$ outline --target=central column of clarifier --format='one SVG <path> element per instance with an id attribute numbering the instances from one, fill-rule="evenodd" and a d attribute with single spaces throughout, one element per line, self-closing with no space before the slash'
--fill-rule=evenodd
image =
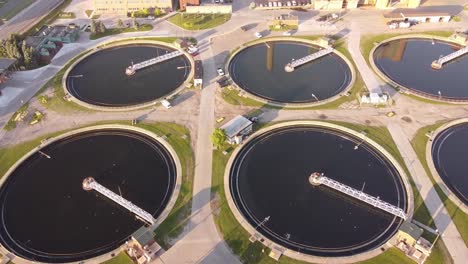
<path id="1" fill-rule="evenodd" d="M 315 186 L 317 186 L 321 185 L 321 180 L 320 182 L 321 174 L 317 172 L 315 172 L 311 174 L 309 178 L 309 183 Z"/>

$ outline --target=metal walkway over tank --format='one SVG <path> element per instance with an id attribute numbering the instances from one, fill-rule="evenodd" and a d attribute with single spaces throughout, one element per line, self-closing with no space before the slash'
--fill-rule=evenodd
<path id="1" fill-rule="evenodd" d="M 92 177 L 88 177 L 83 180 L 83 189 L 87 191 L 94 190 L 98 192 L 120 205 L 136 215 L 142 220 L 152 225 L 157 221 L 155 220 L 151 214 L 142 209 L 131 202 L 123 198 L 122 196 L 118 195 L 100 184 Z"/>
<path id="2" fill-rule="evenodd" d="M 334 50 L 333 48 L 329 47 L 326 48 L 321 50 L 314 53 L 301 58 L 297 60 L 292 61 L 292 62 L 285 65 L 285 70 L 286 72 L 290 72 L 294 71 L 295 68 L 300 66 L 304 64 L 317 59 L 333 52 Z"/>
<path id="3" fill-rule="evenodd" d="M 172 52 L 171 52 L 142 62 L 135 64 L 130 65 L 132 66 L 127 67 L 125 71 L 127 75 L 131 75 L 135 74 L 136 71 L 156 64 L 165 61 L 179 56 L 183 54 L 181 51 L 177 50 Z"/>
<path id="4" fill-rule="evenodd" d="M 309 178 L 309 182 L 313 185 L 317 186 L 322 184 L 343 193 L 362 201 L 396 216 L 406 220 L 407 217 L 404 211 L 400 208 L 381 200 L 377 197 L 374 197 L 365 193 L 326 177 L 322 174 L 318 173 L 313 173 Z"/>
<path id="5" fill-rule="evenodd" d="M 462 56 L 468 53 L 468 46 L 465 47 L 448 55 L 447 55 L 440 58 L 439 59 L 432 62 L 431 67 L 435 69 L 441 69 L 443 66 L 443 64 Z"/>

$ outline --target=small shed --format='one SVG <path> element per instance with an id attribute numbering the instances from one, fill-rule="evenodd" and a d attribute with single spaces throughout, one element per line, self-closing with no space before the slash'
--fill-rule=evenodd
<path id="1" fill-rule="evenodd" d="M 420 228 L 416 225 L 410 222 L 406 221 L 400 226 L 400 228 L 397 234 L 397 240 L 405 242 L 406 244 L 413 247 L 420 238 L 423 233 L 423 229 Z"/>
<path id="2" fill-rule="evenodd" d="M 228 122 L 222 126 L 221 127 L 225 132 L 227 137 L 227 141 L 231 144 L 238 144 L 242 143 L 243 137 L 244 136 L 250 134 L 252 131 L 253 122 L 241 115 L 238 115 L 233 119 Z"/>

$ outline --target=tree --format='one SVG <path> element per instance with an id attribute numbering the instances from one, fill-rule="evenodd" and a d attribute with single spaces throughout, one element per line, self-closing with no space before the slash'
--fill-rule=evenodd
<path id="1" fill-rule="evenodd" d="M 156 8 L 154 12 L 155 16 L 157 17 L 161 16 L 162 12 L 160 8 Z"/>
<path id="2" fill-rule="evenodd" d="M 117 25 L 119 28 L 123 28 L 124 26 L 124 24 L 122 20 L 120 19 L 118 19 L 117 24 Z"/>
<path id="3" fill-rule="evenodd" d="M 102 21 L 98 21 L 97 27 L 97 31 L 100 33 L 104 33 L 106 30 L 106 28 L 103 22 Z"/>
<path id="4" fill-rule="evenodd" d="M 211 140 L 214 146 L 218 149 L 221 147 L 226 140 L 227 138 L 227 136 L 224 129 L 216 128 L 211 136 Z"/>
<path id="5" fill-rule="evenodd" d="M 22 45 L 22 51 L 24 58 L 24 64 L 28 69 L 35 68 L 38 64 L 37 57 L 35 52 L 33 48 L 26 45 L 26 41 L 23 40 Z"/>
<path id="6" fill-rule="evenodd" d="M 95 20 L 93 19 L 92 19 L 90 24 L 91 28 L 91 33 L 93 33 L 93 34 L 97 32 L 97 24 Z"/>
<path id="7" fill-rule="evenodd" d="M 137 20 L 134 16 L 133 21 L 133 28 L 136 30 L 138 30 L 139 25 L 138 24 Z"/>

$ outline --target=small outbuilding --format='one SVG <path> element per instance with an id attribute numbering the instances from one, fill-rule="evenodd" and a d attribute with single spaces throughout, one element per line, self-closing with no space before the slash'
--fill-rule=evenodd
<path id="1" fill-rule="evenodd" d="M 156 257 L 156 253 L 161 249 L 161 246 L 156 242 L 154 238 L 154 234 L 151 229 L 147 228 L 148 227 L 143 226 L 132 234 L 131 239 L 127 244 L 127 251 L 130 257 L 134 259 L 140 264 L 148 263 Z"/>
<path id="2" fill-rule="evenodd" d="M 196 87 L 200 87 L 201 89 L 203 82 L 203 68 L 202 61 L 200 60 L 195 60 L 194 77 L 194 86 Z"/>
<path id="3" fill-rule="evenodd" d="M 402 20 L 406 22 L 419 23 L 432 23 L 445 22 L 449 22 L 453 15 L 451 13 L 443 11 L 439 11 L 435 9 L 421 8 L 416 9 L 404 8 L 399 8 L 384 14 L 384 18 L 390 20 Z"/>
<path id="4" fill-rule="evenodd" d="M 241 115 L 238 115 L 233 119 L 228 122 L 222 126 L 220 128 L 224 130 L 226 134 L 227 138 L 227 141 L 231 144 L 238 144 L 242 143 L 244 137 L 252 132 L 253 122 Z"/>

